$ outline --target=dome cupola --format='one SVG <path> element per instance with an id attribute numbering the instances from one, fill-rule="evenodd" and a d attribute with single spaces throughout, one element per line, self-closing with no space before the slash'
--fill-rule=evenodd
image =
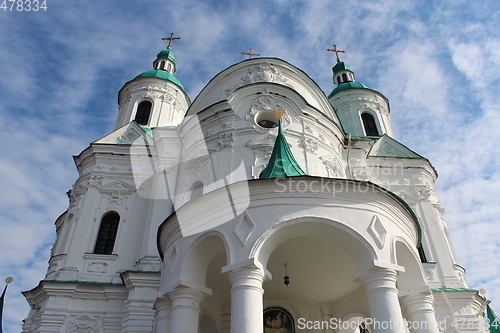
<path id="1" fill-rule="evenodd" d="M 332 67 L 333 75 L 333 81 L 336 86 L 328 96 L 330 102 L 336 111 L 339 118 L 346 133 L 354 136 L 363 137 L 379 137 L 385 134 L 393 137 L 389 114 L 390 110 L 388 100 L 382 94 L 355 80 L 355 75 L 348 64 L 344 62 L 339 58 L 338 54 L 346 52 L 337 49 L 335 44 L 332 49 L 326 49 L 336 53 L 336 64 Z"/>
<path id="2" fill-rule="evenodd" d="M 132 80 L 126 83 L 120 91 L 118 100 L 119 106 L 119 114 L 115 125 L 115 129 L 134 121 L 143 127 L 148 128 L 167 126 L 176 126 L 181 123 L 184 116 L 190 104 L 190 100 L 181 83 L 175 76 L 176 69 L 175 56 L 171 48 L 172 41 L 181 38 L 175 37 L 172 32 L 170 37 L 161 39 L 170 41 L 167 48 L 159 52 L 156 59 L 153 63 L 153 69 L 144 72 L 138 75 Z"/>

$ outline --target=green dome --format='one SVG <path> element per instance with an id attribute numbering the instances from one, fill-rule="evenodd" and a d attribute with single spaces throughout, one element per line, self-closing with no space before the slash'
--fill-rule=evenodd
<path id="1" fill-rule="evenodd" d="M 168 59 L 173 62 L 175 63 L 175 56 L 171 49 L 164 49 L 157 54 L 157 59 L 163 58 L 164 59 Z"/>
<path id="2" fill-rule="evenodd" d="M 338 63 L 332 68 L 334 74 L 335 74 L 343 70 L 350 70 L 350 65 L 341 61 L 340 62 L 336 62 Z"/>
<path id="3" fill-rule="evenodd" d="M 183 86 L 177 78 L 172 74 L 164 70 L 156 70 L 152 69 L 154 70 L 149 70 L 143 73 L 136 76 L 135 78 L 146 77 L 155 77 L 167 80 L 177 85 L 184 90 Z"/>
<path id="4" fill-rule="evenodd" d="M 341 91 L 353 88 L 369 89 L 372 90 L 371 88 L 359 82 L 345 82 L 336 87 L 329 95 L 328 98 L 332 97 L 332 96 Z"/>

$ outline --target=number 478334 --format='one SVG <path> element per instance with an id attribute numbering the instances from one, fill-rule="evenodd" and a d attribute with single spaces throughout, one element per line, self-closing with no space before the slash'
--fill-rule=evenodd
<path id="1" fill-rule="evenodd" d="M 0 10 L 7 11 L 38 11 L 42 10 L 45 11 L 49 8 L 47 6 L 46 0 L 41 1 L 37 0 L 1 0 Z"/>

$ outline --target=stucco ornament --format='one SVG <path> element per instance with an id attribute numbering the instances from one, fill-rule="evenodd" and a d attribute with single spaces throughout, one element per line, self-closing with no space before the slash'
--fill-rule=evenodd
<path id="1" fill-rule="evenodd" d="M 268 62 L 263 62 L 249 69 L 248 73 L 241 77 L 242 81 L 246 83 L 251 83 L 264 81 L 265 82 L 270 82 L 283 83 L 287 81 L 283 76 L 279 70 L 274 66 Z"/>

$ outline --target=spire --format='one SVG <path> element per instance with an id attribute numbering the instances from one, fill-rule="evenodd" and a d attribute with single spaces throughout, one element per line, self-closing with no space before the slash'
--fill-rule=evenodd
<path id="1" fill-rule="evenodd" d="M 271 157 L 267 166 L 258 178 L 263 179 L 267 179 L 283 177 L 301 176 L 305 174 L 298 163 L 295 159 L 289 147 L 282 130 L 281 121 L 279 123 L 278 132 Z"/>

